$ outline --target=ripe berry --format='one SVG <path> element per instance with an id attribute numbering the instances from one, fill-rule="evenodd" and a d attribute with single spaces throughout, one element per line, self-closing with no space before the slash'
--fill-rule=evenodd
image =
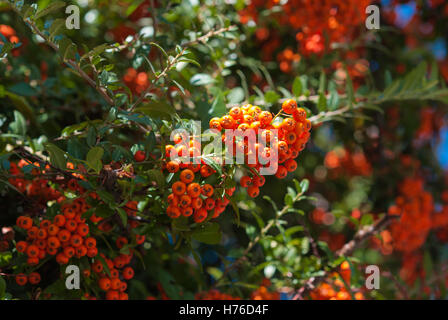
<path id="1" fill-rule="evenodd" d="M 207 197 L 211 197 L 213 195 L 214 189 L 210 184 L 204 184 L 201 189 L 201 193 L 205 196 Z"/>
<path id="2" fill-rule="evenodd" d="M 114 290 L 110 290 L 108 291 L 107 291 L 106 295 L 106 299 L 109 300 L 119 300 L 120 296 L 118 291 Z"/>
<path id="3" fill-rule="evenodd" d="M 111 286 L 111 280 L 108 278 L 104 277 L 99 280 L 98 284 L 101 289 L 105 291 L 109 290 Z"/>
<path id="4" fill-rule="evenodd" d="M 181 181 L 187 184 L 191 183 L 194 179 L 195 175 L 194 174 L 191 170 L 187 169 L 186 169 L 181 172 L 180 177 Z"/>
<path id="5" fill-rule="evenodd" d="M 261 112 L 258 118 L 259 118 L 259 120 L 262 125 L 266 125 L 270 124 L 273 118 L 271 113 L 268 111 L 264 111 L 262 112 Z"/>
<path id="6" fill-rule="evenodd" d="M 144 151 L 138 150 L 134 155 L 134 160 L 137 162 L 141 162 L 145 160 L 146 159 L 146 155 Z"/>
<path id="7" fill-rule="evenodd" d="M 175 172 L 179 171 L 179 163 L 176 161 L 169 161 L 166 166 L 167 171 L 171 173 L 175 173 Z"/>
<path id="8" fill-rule="evenodd" d="M 287 169 L 283 166 L 278 166 L 277 172 L 276 172 L 275 176 L 280 179 L 282 179 L 286 177 L 288 172 Z"/>
<path id="9" fill-rule="evenodd" d="M 199 184 L 197 183 L 190 183 L 187 188 L 187 192 L 190 197 L 194 198 L 199 197 L 199 196 L 201 193 L 201 188 Z"/>
<path id="10" fill-rule="evenodd" d="M 39 273 L 35 272 L 33 272 L 29 274 L 28 279 L 29 283 L 34 285 L 39 283 L 41 281 L 41 277 Z"/>
<path id="11" fill-rule="evenodd" d="M 260 191 L 258 187 L 254 186 L 249 186 L 247 190 L 249 196 L 253 198 L 257 197 L 258 196 Z"/>
<path id="12" fill-rule="evenodd" d="M 200 223 L 202 222 L 206 219 L 208 214 L 206 209 L 205 208 L 201 208 L 201 209 L 195 211 L 193 216 L 194 220 L 196 223 Z"/>
<path id="13" fill-rule="evenodd" d="M 15 275 L 15 280 L 18 285 L 22 286 L 26 285 L 26 284 L 28 281 L 28 279 L 26 275 L 22 273 Z"/>
<path id="14" fill-rule="evenodd" d="M 130 267 L 125 267 L 127 268 L 123 269 L 123 273 L 122 271 L 123 277 L 124 279 L 129 280 L 133 278 L 134 274 L 134 270 Z"/>
<path id="15" fill-rule="evenodd" d="M 248 176 L 244 176 L 242 177 L 241 177 L 240 181 L 240 185 L 245 188 L 249 187 L 252 183 L 252 179 Z"/>
<path id="16" fill-rule="evenodd" d="M 16 247 L 17 251 L 21 253 L 24 253 L 26 250 L 28 246 L 28 243 L 24 241 L 19 241 L 18 243 L 17 241 Z"/>
<path id="17" fill-rule="evenodd" d="M 290 159 L 286 161 L 284 165 L 288 172 L 292 172 L 296 170 L 297 168 L 297 162 L 295 160 L 291 159 Z"/>
<path id="18" fill-rule="evenodd" d="M 186 186 L 184 182 L 178 181 L 172 184 L 172 190 L 175 195 L 179 195 L 179 196 L 184 194 L 186 190 Z"/>
<path id="19" fill-rule="evenodd" d="M 181 214 L 186 217 L 191 216 L 193 213 L 193 208 L 190 206 L 186 207 L 185 207 L 181 209 Z"/>
<path id="20" fill-rule="evenodd" d="M 282 105 L 282 109 L 285 113 L 289 114 L 293 114 L 294 110 L 297 108 L 297 104 L 295 100 L 291 99 L 287 99 L 289 100 L 284 101 Z"/>

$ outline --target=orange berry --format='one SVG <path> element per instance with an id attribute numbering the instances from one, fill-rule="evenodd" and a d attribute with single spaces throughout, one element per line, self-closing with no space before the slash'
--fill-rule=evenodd
<path id="1" fill-rule="evenodd" d="M 167 209 L 167 215 L 172 218 L 177 218 L 181 215 L 181 211 L 176 207 L 170 205 Z"/>
<path id="2" fill-rule="evenodd" d="M 280 179 L 282 179 L 286 177 L 288 172 L 287 169 L 283 166 L 278 166 L 277 172 L 276 172 L 275 176 Z"/>
<path id="3" fill-rule="evenodd" d="M 214 192 L 214 187 L 209 184 L 204 184 L 201 189 L 201 193 L 205 196 L 207 197 L 211 197 L 212 196 Z"/>
<path id="4" fill-rule="evenodd" d="M 288 172 L 292 172 L 296 170 L 297 168 L 297 162 L 295 160 L 291 159 L 290 159 L 286 161 L 284 165 Z"/>
<path id="5" fill-rule="evenodd" d="M 75 249 L 71 246 L 66 246 L 68 247 L 65 247 L 63 251 L 64 255 L 68 257 L 69 258 L 73 257 L 75 253 Z"/>
<path id="6" fill-rule="evenodd" d="M 196 223 L 200 223 L 204 221 L 207 217 L 208 214 L 206 209 L 205 208 L 201 208 L 201 209 L 195 211 L 193 216 L 194 220 Z"/>
<path id="7" fill-rule="evenodd" d="M 192 209 L 196 209 L 196 210 L 201 208 L 203 203 L 203 200 L 201 198 L 197 197 L 198 198 L 192 198 L 191 205 L 194 208 Z"/>
<path id="8" fill-rule="evenodd" d="M 118 278 L 113 278 L 115 279 L 111 279 L 111 284 L 110 288 L 114 290 L 119 290 L 121 286 L 121 280 Z"/>
<path id="9" fill-rule="evenodd" d="M 171 173 L 175 173 L 175 172 L 179 171 L 179 163 L 176 161 L 169 161 L 166 165 L 166 167 L 167 171 Z"/>
<path id="10" fill-rule="evenodd" d="M 290 114 L 292 114 L 293 113 L 296 108 L 297 110 L 297 104 L 295 100 L 291 99 L 288 99 L 282 103 L 282 109 L 285 113 Z"/>
<path id="11" fill-rule="evenodd" d="M 252 179 L 248 176 L 244 176 L 242 177 L 241 177 L 240 181 L 240 185 L 245 188 L 249 187 L 252 183 Z"/>
<path id="12" fill-rule="evenodd" d="M 25 274 L 21 273 L 15 276 L 15 280 L 18 285 L 22 286 L 26 285 L 27 281 L 28 283 L 28 278 Z"/>
<path id="13" fill-rule="evenodd" d="M 190 205 L 191 203 L 191 197 L 188 195 L 182 195 L 180 198 L 179 202 L 179 206 L 182 207 L 186 207 Z"/>
<path id="14" fill-rule="evenodd" d="M 186 190 L 186 186 L 184 182 L 178 181 L 172 184 L 172 190 L 174 194 L 179 196 L 184 194 Z"/>
<path id="15" fill-rule="evenodd" d="M 41 279 L 41 278 L 40 274 L 36 272 L 33 272 L 28 275 L 28 279 L 29 283 L 35 285 L 39 283 L 40 283 Z"/>
<path id="16" fill-rule="evenodd" d="M 168 204 L 173 206 L 177 206 L 179 202 L 179 198 L 175 195 L 174 194 L 170 194 L 167 198 L 167 200 Z"/>
<path id="17" fill-rule="evenodd" d="M 79 234 L 75 234 L 71 236 L 70 240 L 70 244 L 75 248 L 81 246 L 83 243 L 83 239 Z"/>
<path id="18" fill-rule="evenodd" d="M 65 220 L 66 220 L 64 215 L 59 214 L 54 217 L 53 221 L 56 226 L 61 227 L 65 225 Z"/>
<path id="19" fill-rule="evenodd" d="M 234 119 L 230 116 L 229 115 L 225 115 L 220 119 L 220 123 L 223 129 L 232 129 L 234 128 L 236 123 Z"/>
<path id="20" fill-rule="evenodd" d="M 59 253 L 58 255 L 57 253 L 56 259 L 57 263 L 62 264 L 60 265 L 64 264 L 67 264 L 69 261 L 69 257 L 68 257 L 63 253 Z"/>
<path id="21" fill-rule="evenodd" d="M 125 237 L 121 236 L 117 238 L 116 242 L 116 246 L 120 249 L 124 247 L 124 246 L 128 244 L 128 239 Z"/>
<path id="22" fill-rule="evenodd" d="M 187 192 L 190 197 L 194 198 L 199 197 L 199 196 L 201 193 L 201 186 L 197 183 L 190 183 L 187 188 Z"/>
<path id="23" fill-rule="evenodd" d="M 257 197 L 258 196 L 260 191 L 258 187 L 254 186 L 249 186 L 247 190 L 249 196 L 253 198 Z"/>
<path id="24" fill-rule="evenodd" d="M 222 130 L 222 125 L 221 127 L 220 119 L 218 118 L 212 118 L 209 123 L 209 125 L 210 129 L 214 129 L 220 131 Z"/>
<path id="25" fill-rule="evenodd" d="M 296 125 L 296 121 L 292 118 L 286 118 L 282 121 L 281 126 L 281 128 L 287 131 L 292 131 L 294 130 Z"/>
<path id="26" fill-rule="evenodd" d="M 124 269 L 123 270 L 122 274 L 124 279 L 129 280 L 133 278 L 134 276 L 134 271 L 131 267 L 127 267 Z"/>
<path id="27" fill-rule="evenodd" d="M 90 237 L 86 239 L 85 239 L 84 243 L 85 245 L 88 249 L 96 247 L 97 242 L 95 238 L 91 237 Z"/>
<path id="28" fill-rule="evenodd" d="M 37 239 L 46 239 L 47 237 L 47 231 L 44 229 L 39 229 L 37 233 Z"/>
<path id="29" fill-rule="evenodd" d="M 57 235 L 57 234 L 59 231 L 59 227 L 55 224 L 51 224 L 48 228 L 47 230 L 49 235 L 49 236 L 53 236 Z"/>
<path id="30" fill-rule="evenodd" d="M 186 217 L 191 216 L 193 213 L 193 208 L 190 206 L 186 207 L 185 207 L 181 209 L 181 214 Z"/>
<path id="31" fill-rule="evenodd" d="M 16 243 L 16 248 L 18 252 L 23 253 L 25 252 L 28 246 L 28 243 L 24 241 L 20 241 Z"/>
<path id="32" fill-rule="evenodd" d="M 298 121 L 299 122 L 304 122 L 306 119 L 306 114 L 307 116 L 305 109 L 301 108 L 300 108 L 293 110 L 293 116 L 294 120 Z"/>
<path id="33" fill-rule="evenodd" d="M 243 117 L 243 111 L 238 107 L 234 107 L 229 111 L 229 115 L 236 120 L 237 120 Z"/>
<path id="34" fill-rule="evenodd" d="M 26 254 L 31 258 L 38 257 L 39 253 L 39 248 L 35 245 L 29 245 L 26 250 Z"/>
<path id="35" fill-rule="evenodd" d="M 263 126 L 267 125 L 271 123 L 273 118 L 271 113 L 268 111 L 264 111 L 260 113 L 259 117 L 258 117 L 260 122 Z"/>
<path id="36" fill-rule="evenodd" d="M 251 184 L 257 187 L 260 187 L 264 185 L 265 184 L 265 180 L 264 176 L 257 176 L 257 175 L 253 177 L 251 182 L 253 183 Z"/>
<path id="37" fill-rule="evenodd" d="M 92 265 L 92 270 L 97 273 L 101 273 L 102 272 L 104 267 L 103 266 L 103 265 L 100 260 L 96 260 Z"/>
<path id="38" fill-rule="evenodd" d="M 26 230 L 30 230 L 28 229 L 32 228 L 33 224 L 33 220 L 29 217 L 23 217 L 21 223 L 21 227 Z"/>
<path id="39" fill-rule="evenodd" d="M 69 240 L 71 235 L 69 231 L 64 229 L 62 230 L 58 233 L 58 238 L 61 242 L 65 242 Z"/>
<path id="40" fill-rule="evenodd" d="M 106 299 L 109 300 L 119 300 L 120 296 L 119 292 L 115 290 L 108 290 L 106 294 Z"/>
<path id="41" fill-rule="evenodd" d="M 39 230 L 36 226 L 32 226 L 32 227 L 28 229 L 27 234 L 30 239 L 35 239 L 37 236 L 37 234 Z"/>
<path id="42" fill-rule="evenodd" d="M 99 278 L 98 284 L 101 289 L 105 291 L 109 290 L 111 286 L 111 280 L 109 278 L 105 277 L 100 279 Z"/>
<path id="43" fill-rule="evenodd" d="M 194 180 L 195 176 L 193 172 L 194 171 L 188 170 L 190 169 L 186 169 L 181 172 L 180 177 L 181 181 L 187 184 L 191 183 Z"/>

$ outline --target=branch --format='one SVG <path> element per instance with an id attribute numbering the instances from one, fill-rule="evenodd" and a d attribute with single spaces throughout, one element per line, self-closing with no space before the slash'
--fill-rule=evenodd
<path id="1" fill-rule="evenodd" d="M 97 86 L 96 82 L 86 73 L 82 70 L 78 64 L 73 60 L 63 60 L 68 66 L 77 71 L 82 78 L 87 81 L 87 83 L 99 92 L 103 97 L 109 105 L 114 105 L 114 102 L 107 92 L 106 88 L 99 85 Z M 23 17 L 19 11 L 12 5 L 13 10 L 22 17 L 23 21 L 31 28 L 33 32 L 41 37 L 51 47 L 57 52 L 61 51 L 60 50 L 58 45 L 52 41 L 38 28 L 34 22 L 29 19 Z"/>
<path id="2" fill-rule="evenodd" d="M 350 255 L 364 240 L 375 234 L 375 233 L 389 225 L 397 216 L 386 215 L 381 219 L 372 225 L 366 226 L 360 229 L 355 235 L 352 240 L 346 243 L 341 249 L 336 252 L 336 256 L 339 257 Z M 324 275 L 317 277 L 312 277 L 307 280 L 303 286 L 298 289 L 292 300 L 301 300 L 321 282 L 326 278 L 328 273 L 334 269 L 326 271 Z"/>
<path id="3" fill-rule="evenodd" d="M 129 110 L 130 111 L 134 110 L 144 99 L 147 94 L 153 89 L 158 80 L 167 76 L 168 73 L 171 69 L 178 61 L 189 47 L 195 44 L 201 43 L 205 43 L 210 37 L 218 35 L 222 33 L 227 32 L 234 28 L 234 26 L 229 26 L 229 27 L 218 29 L 220 30 L 213 30 L 195 40 L 187 42 L 182 45 L 182 50 L 173 58 L 168 60 L 167 66 L 163 70 L 160 74 L 156 75 L 154 79 L 151 83 L 142 93 L 139 97 L 134 103 Z"/>

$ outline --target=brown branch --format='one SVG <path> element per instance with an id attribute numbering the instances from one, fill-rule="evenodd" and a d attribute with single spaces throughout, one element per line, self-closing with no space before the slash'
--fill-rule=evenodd
<path id="1" fill-rule="evenodd" d="M 336 257 L 346 256 L 350 255 L 362 242 L 370 237 L 380 230 L 384 228 L 390 224 L 397 216 L 386 215 L 381 219 L 372 225 L 366 226 L 360 229 L 355 235 L 352 240 L 346 243 L 341 249 L 336 252 Z M 292 299 L 295 300 L 301 300 L 321 282 L 326 278 L 328 273 L 334 270 L 334 267 L 329 271 L 325 272 L 325 274 L 321 276 L 317 277 L 312 277 L 307 280 L 304 285 L 298 289 L 295 295 Z"/>
<path id="2" fill-rule="evenodd" d="M 167 76 L 168 73 L 171 69 L 178 61 L 184 54 L 187 49 L 191 46 L 198 43 L 205 43 L 210 37 L 218 35 L 222 33 L 227 32 L 234 28 L 234 26 L 229 26 L 229 27 L 218 29 L 220 30 L 213 30 L 195 40 L 187 42 L 182 45 L 182 50 L 173 58 L 168 60 L 167 66 L 163 70 L 162 72 L 155 76 L 154 80 L 151 83 L 141 94 L 137 100 L 134 103 L 129 110 L 132 111 L 137 106 L 144 100 L 146 95 L 150 92 L 150 90 L 154 88 L 155 84 L 160 79 Z"/>
<path id="3" fill-rule="evenodd" d="M 96 82 L 86 73 L 82 70 L 80 66 L 73 60 L 67 59 L 66 61 L 64 58 L 64 62 L 70 67 L 78 72 L 79 74 L 86 82 L 100 93 L 109 105 L 114 105 L 114 100 L 110 97 L 105 88 L 99 85 L 97 86 Z M 33 32 L 41 37 L 51 47 L 57 52 L 61 51 L 60 50 L 58 45 L 50 40 L 36 25 L 34 22 L 29 19 L 23 17 L 19 11 L 13 6 L 12 8 L 21 16 L 26 24 L 31 28 Z"/>

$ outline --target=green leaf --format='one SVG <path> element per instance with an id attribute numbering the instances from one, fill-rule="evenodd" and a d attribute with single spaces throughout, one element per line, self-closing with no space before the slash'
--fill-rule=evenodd
<path id="1" fill-rule="evenodd" d="M 280 95 L 274 91 L 270 90 L 271 91 L 267 91 L 264 95 L 264 100 L 268 103 L 272 104 L 277 102 L 280 98 Z"/>
<path id="2" fill-rule="evenodd" d="M 86 58 L 95 56 L 99 54 L 100 54 L 105 51 L 105 49 L 110 45 L 108 44 L 101 44 L 82 56 L 81 59 L 82 60 Z"/>
<path id="3" fill-rule="evenodd" d="M 224 96 L 222 92 L 219 92 L 216 97 L 211 106 L 209 113 L 212 117 L 219 117 L 226 113 L 226 105 L 224 100 Z"/>
<path id="4" fill-rule="evenodd" d="M 56 19 L 51 25 L 50 30 L 49 28 L 50 38 L 54 38 L 54 36 L 58 35 L 58 33 L 61 28 L 61 27 L 65 26 L 65 19 Z"/>
<path id="5" fill-rule="evenodd" d="M 317 106 L 318 110 L 321 112 L 326 110 L 327 108 L 327 100 L 325 95 L 322 91 L 321 93 L 320 91 Z"/>
<path id="6" fill-rule="evenodd" d="M 244 100 L 245 96 L 244 91 L 241 87 L 236 87 L 232 89 L 227 96 L 229 103 L 240 103 Z"/>
<path id="7" fill-rule="evenodd" d="M 127 215 L 126 211 L 121 208 L 117 208 L 118 215 L 119 215 L 124 227 L 126 227 L 128 219 L 128 215 Z"/>
<path id="8" fill-rule="evenodd" d="M 202 73 L 198 73 L 193 76 L 192 76 L 189 83 L 195 86 L 202 86 L 210 84 L 215 82 L 215 80 L 208 74 Z"/>
<path id="9" fill-rule="evenodd" d="M 101 158 L 103 157 L 104 151 L 101 147 L 92 147 L 87 154 L 86 160 L 89 167 L 96 171 L 95 172 L 99 173 L 102 168 L 102 163 Z"/>
<path id="10" fill-rule="evenodd" d="M 39 19 L 49 14 L 66 6 L 66 3 L 62 1 L 55 1 L 50 4 L 50 5 L 43 9 L 37 11 L 34 17 L 35 20 Z"/>
<path id="11" fill-rule="evenodd" d="M 65 152 L 55 145 L 50 143 L 44 143 L 44 148 L 49 152 L 50 156 L 50 163 L 56 167 L 60 169 L 66 169 L 66 163 Z"/>
<path id="12" fill-rule="evenodd" d="M 208 244 L 218 244 L 221 242 L 222 234 L 220 229 L 220 225 L 216 223 L 210 223 L 208 224 L 199 226 L 192 234 L 192 238 L 200 242 Z"/>
<path id="13" fill-rule="evenodd" d="M 4 299 L 6 291 L 6 283 L 3 277 L 4 276 L 0 276 L 0 300 L 3 299 Z"/>
<path id="14" fill-rule="evenodd" d="M 298 76 L 294 79 L 292 87 L 292 92 L 295 97 L 300 97 L 302 93 L 302 82 L 300 78 Z"/>
<path id="15" fill-rule="evenodd" d="M 14 111 L 14 115 L 15 121 L 11 123 L 10 122 L 10 127 L 13 133 L 14 133 L 21 136 L 25 136 L 26 134 L 27 128 L 25 119 L 21 113 L 15 110 Z"/>
<path id="16" fill-rule="evenodd" d="M 309 186 L 309 180 L 307 179 L 303 179 L 300 183 L 301 193 L 304 193 L 308 190 Z"/>
<path id="17" fill-rule="evenodd" d="M 155 117 L 159 116 L 168 115 L 171 117 L 177 114 L 175 109 L 174 108 L 174 107 L 167 103 L 165 102 L 160 101 L 156 102 L 151 102 L 135 109 L 136 112 L 140 112 L 147 115 Z"/>
<path id="18" fill-rule="evenodd" d="M 353 107 L 354 97 L 354 90 L 352 80 L 349 74 L 347 67 L 345 65 L 346 77 L 346 88 L 348 104 L 351 109 Z"/>

